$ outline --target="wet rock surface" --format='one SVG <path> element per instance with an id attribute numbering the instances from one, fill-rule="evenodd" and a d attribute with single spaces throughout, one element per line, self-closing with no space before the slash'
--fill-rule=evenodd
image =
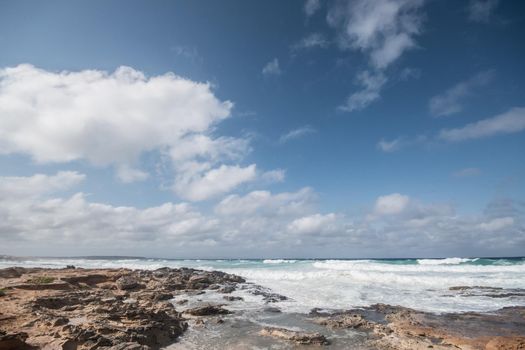
<path id="1" fill-rule="evenodd" d="M 518 350 L 525 349 L 525 307 L 513 307 L 505 308 L 489 313 L 461 313 L 437 314 L 427 313 L 407 308 L 382 304 L 377 304 L 366 308 L 328 314 L 324 314 L 315 310 L 311 314 L 314 322 L 330 328 L 345 328 L 361 330 L 368 333 L 368 343 L 372 348 L 383 349 L 485 349 Z"/>
<path id="2" fill-rule="evenodd" d="M 152 271 L 119 269 L 92 270 L 75 268 L 59 269 L 37 269 L 9 268 L 0 270 L 0 287 L 4 293 L 0 300 L 0 350 L 15 349 L 99 349 L 123 350 L 158 349 L 174 342 L 187 328 L 186 320 L 170 301 L 178 291 L 199 293 L 213 285 L 230 289 L 245 281 L 240 277 L 220 272 L 208 272 L 186 268 L 176 269 L 164 268 Z M 209 305 L 189 312 L 201 316 L 231 313 L 220 305 Z"/>
<path id="3" fill-rule="evenodd" d="M 260 332 L 261 335 L 274 337 L 293 342 L 294 343 L 302 345 L 329 345 L 329 342 L 325 336 L 321 334 L 317 333 L 310 333 L 292 330 L 284 328 L 268 327 L 264 327 Z"/>

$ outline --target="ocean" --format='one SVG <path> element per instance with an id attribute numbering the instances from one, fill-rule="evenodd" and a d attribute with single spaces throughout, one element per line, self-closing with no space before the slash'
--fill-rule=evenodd
<path id="1" fill-rule="evenodd" d="M 344 260 L 257 259 L 251 260 L 230 259 L 220 260 L 181 260 L 114 257 L 116 258 L 0 258 L 0 268 L 14 266 L 60 268 L 70 265 L 86 268 L 106 268 L 155 269 L 163 267 L 188 267 L 207 270 L 218 270 L 243 276 L 249 282 L 269 288 L 274 292 L 290 298 L 274 304 L 283 311 L 293 313 L 307 313 L 314 308 L 330 310 L 368 306 L 377 303 L 398 305 L 435 313 L 476 311 L 487 312 L 509 306 L 525 306 L 525 258 L 457 258 L 435 259 L 378 259 Z M 236 290 L 236 294 L 244 297 L 245 302 L 242 307 L 256 306 L 261 302 L 245 290 Z"/>

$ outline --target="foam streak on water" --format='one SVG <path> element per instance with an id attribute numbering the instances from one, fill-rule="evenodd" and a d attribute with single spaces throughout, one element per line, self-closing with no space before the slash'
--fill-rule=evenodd
<path id="1" fill-rule="evenodd" d="M 240 275 L 252 282 L 270 288 L 275 292 L 287 296 L 293 300 L 281 302 L 276 305 L 287 311 L 300 312 L 308 312 L 311 308 L 344 309 L 380 303 L 406 306 L 421 310 L 437 312 L 474 311 L 492 311 L 506 306 L 525 305 L 525 296 L 513 296 L 497 298 L 481 294 L 469 295 L 468 293 L 448 290 L 452 286 L 479 286 L 518 290 L 525 289 L 525 259 L 494 259 L 472 258 L 373 260 L 292 260 L 284 259 L 262 260 L 175 260 L 153 259 L 58 259 L 0 259 L 0 267 L 16 266 L 61 268 L 71 264 L 79 267 L 102 268 L 124 267 L 134 269 L 154 269 L 166 266 L 171 267 L 190 267 L 211 270 L 220 270 Z"/>

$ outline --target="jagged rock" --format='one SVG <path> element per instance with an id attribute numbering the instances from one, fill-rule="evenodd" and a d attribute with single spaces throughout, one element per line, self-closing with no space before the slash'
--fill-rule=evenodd
<path id="1" fill-rule="evenodd" d="M 208 275 L 195 275 L 197 276 L 192 276 L 189 280 L 186 287 L 189 289 L 204 289 L 208 287 L 211 283 L 210 279 Z"/>
<path id="2" fill-rule="evenodd" d="M 219 291 L 217 292 L 227 294 L 234 292 L 236 288 L 234 286 L 228 285 L 223 287 L 217 290 Z"/>
<path id="3" fill-rule="evenodd" d="M 264 327 L 260 332 L 261 335 L 274 337 L 277 338 L 293 342 L 297 344 L 306 345 L 329 345 L 328 339 L 323 335 L 319 333 L 312 333 L 295 331 L 283 328 L 269 327 Z"/>
<path id="4" fill-rule="evenodd" d="M 61 339 L 54 341 L 45 345 L 42 349 L 43 350 L 77 350 L 78 344 L 76 341 L 68 339 L 69 340 L 59 340 Z"/>
<path id="5" fill-rule="evenodd" d="M 36 348 L 26 343 L 27 337 L 28 339 L 28 334 L 24 332 L 8 333 L 4 332 L 0 330 L 0 350 L 25 350 L 36 349 Z"/>
<path id="6" fill-rule="evenodd" d="M 97 349 L 104 350 L 148 350 L 152 349 L 149 346 L 141 345 L 137 343 L 122 343 L 117 345 L 109 347 L 101 347 Z"/>
<path id="7" fill-rule="evenodd" d="M 127 275 L 128 276 L 123 276 L 119 278 L 116 282 L 117 287 L 121 290 L 130 290 L 139 287 L 139 281 L 135 276 Z"/>
<path id="8" fill-rule="evenodd" d="M 232 312 L 223 308 L 222 309 L 222 305 L 204 305 L 206 306 L 202 306 L 189 309 L 184 311 L 186 313 L 195 316 L 207 316 L 214 315 L 227 314 L 231 314 Z"/>
<path id="9" fill-rule="evenodd" d="M 67 277 L 61 277 L 61 280 L 72 284 L 84 283 L 88 285 L 93 285 L 101 283 L 107 282 L 109 279 L 107 275 L 99 274 L 87 274 L 83 275 L 79 275 Z"/>
<path id="10" fill-rule="evenodd" d="M 369 329 L 373 327 L 373 324 L 365 319 L 362 315 L 355 313 L 349 314 L 342 314 L 331 317 L 321 318 L 315 320 L 316 323 L 333 328 L 365 328 Z"/>
<path id="11" fill-rule="evenodd" d="M 264 301 L 267 303 L 273 303 L 281 301 L 288 300 L 289 299 L 285 296 L 275 293 L 271 292 L 269 289 L 259 286 L 255 286 L 255 288 L 251 289 L 250 292 L 251 294 L 259 296 L 262 296 Z"/>

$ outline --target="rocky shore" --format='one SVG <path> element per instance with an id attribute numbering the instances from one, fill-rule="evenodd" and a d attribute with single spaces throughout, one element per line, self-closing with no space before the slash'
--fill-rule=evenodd
<path id="1" fill-rule="evenodd" d="M 187 322 L 170 301 L 179 291 L 196 291 L 225 288 L 234 289 L 237 284 L 245 281 L 240 277 L 220 272 L 208 272 L 190 269 L 173 269 L 165 268 L 152 271 L 117 269 L 77 269 L 73 267 L 64 269 L 18 268 L 0 269 L 0 349 L 109 349 L 120 350 L 157 349 L 172 343 L 187 329 Z M 193 314 L 205 315 L 228 312 L 220 307 L 211 306 L 204 310 L 194 310 Z"/>
<path id="2" fill-rule="evenodd" d="M 525 349 L 525 307 L 512 307 L 489 313 L 431 314 L 402 307 L 379 304 L 365 308 L 342 311 L 313 310 L 309 315 L 280 313 L 278 304 L 287 298 L 266 288 L 248 283 L 241 277 L 217 271 L 210 272 L 186 268 L 147 270 L 111 269 L 81 269 L 71 266 L 64 269 L 22 268 L 13 267 L 0 270 L 0 350 L 14 349 L 81 350 L 87 349 L 124 350 L 157 349 L 169 346 L 175 349 L 189 348 L 179 340 L 185 332 L 194 333 L 199 340 L 199 349 L 247 349 L 251 348 L 306 349 L 490 349 Z M 265 317 L 264 322 L 250 321 L 243 314 L 244 299 L 239 292 L 247 292 L 266 306 L 252 312 Z M 204 300 L 204 294 L 223 302 L 212 303 Z"/>

